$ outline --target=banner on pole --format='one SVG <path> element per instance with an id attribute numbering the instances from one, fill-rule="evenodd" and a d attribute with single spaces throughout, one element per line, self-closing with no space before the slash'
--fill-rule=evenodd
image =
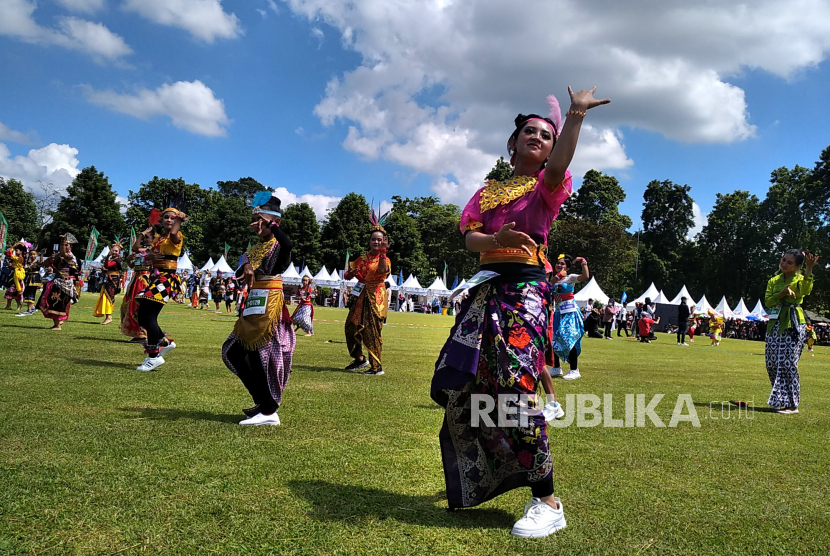
<path id="1" fill-rule="evenodd" d="M 132 249 L 132 246 L 135 244 L 137 236 L 133 226 L 132 228 L 131 226 L 130 237 L 130 249 Z"/>
<path id="2" fill-rule="evenodd" d="M 0 252 L 5 252 L 6 248 L 7 239 L 8 233 L 8 224 L 3 214 L 0 212 Z"/>
<path id="3" fill-rule="evenodd" d="M 86 252 L 85 259 L 87 261 L 93 260 L 95 251 L 97 249 L 98 239 L 99 233 L 93 225 Z"/>

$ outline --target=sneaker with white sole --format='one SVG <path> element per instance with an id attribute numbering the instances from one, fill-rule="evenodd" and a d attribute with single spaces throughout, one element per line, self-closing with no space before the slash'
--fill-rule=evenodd
<path id="1" fill-rule="evenodd" d="M 177 347 L 175 343 L 176 342 L 170 341 L 165 347 L 161 348 L 159 352 L 159 356 L 162 357 Z"/>
<path id="2" fill-rule="evenodd" d="M 553 367 L 549 368 L 549 373 L 552 378 L 555 377 L 561 377 L 563 373 L 562 372 L 562 368 L 560 367 Z"/>
<path id="3" fill-rule="evenodd" d="M 561 405 L 556 401 L 552 401 L 546 403 L 543 409 L 543 414 L 546 421 L 552 421 L 563 417 L 565 413 Z"/>
<path id="4" fill-rule="evenodd" d="M 564 376 L 563 377 L 564 380 L 573 380 L 581 378 L 581 375 L 578 369 L 572 369 Z"/>
<path id="5" fill-rule="evenodd" d="M 259 413 L 248 419 L 243 420 L 239 422 L 239 425 L 246 426 L 253 426 L 268 425 L 275 426 L 280 425 L 280 420 L 277 412 L 270 415 L 266 415 Z"/>
<path id="6" fill-rule="evenodd" d="M 345 367 L 345 370 L 350 371 L 363 369 L 369 366 L 371 364 L 366 357 L 362 361 L 356 360 L 358 359 L 353 360 L 350 364 Z"/>
<path id="7" fill-rule="evenodd" d="M 160 356 L 156 357 L 151 357 L 147 356 L 141 366 L 136 368 L 136 370 L 141 371 L 152 371 L 159 366 L 165 363 L 164 358 Z"/>
<path id="8" fill-rule="evenodd" d="M 564 508 L 559 498 L 554 498 L 559 505 L 559 509 L 555 509 L 539 498 L 533 498 L 526 506 L 524 516 L 514 524 L 511 534 L 518 537 L 525 538 L 542 538 L 566 527 L 566 521 L 564 515 Z"/>

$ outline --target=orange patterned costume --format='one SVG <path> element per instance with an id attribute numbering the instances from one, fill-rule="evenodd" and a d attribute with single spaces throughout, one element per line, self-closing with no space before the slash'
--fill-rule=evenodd
<path id="1" fill-rule="evenodd" d="M 383 273 L 378 272 L 380 255 L 364 254 L 350 264 L 350 268 L 356 275 L 363 288 L 357 296 L 350 296 L 349 311 L 345 326 L 346 341 L 350 355 L 357 360 L 363 357 L 362 347 L 366 348 L 372 369 L 376 371 L 381 368 L 382 346 L 382 327 L 388 311 L 388 300 L 385 281 L 388 276 L 391 265 L 387 259 L 387 271 Z"/>

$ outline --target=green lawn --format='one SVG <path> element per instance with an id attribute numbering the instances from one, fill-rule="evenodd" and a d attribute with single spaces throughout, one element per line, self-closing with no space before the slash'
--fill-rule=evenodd
<path id="1" fill-rule="evenodd" d="M 428 397 L 434 361 L 452 322 L 449 316 L 391 314 L 385 332 L 384 377 L 369 377 L 341 370 L 349 361 L 343 336 L 344 310 L 316 309 L 315 337 L 298 337 L 293 370 L 280 411 L 281 427 L 244 428 L 237 425 L 250 401 L 240 382 L 222 364 L 219 350 L 235 319 L 171 305 L 162 312 L 162 325 L 180 345 L 155 374 L 134 371 L 143 358 L 140 348 L 119 335 L 117 324 L 102 328 L 90 314 L 96 296 L 85 294 L 61 333 L 46 330 L 51 323 L 39 315 L 16 319 L 13 312 L 0 312 L 0 554 L 800 554 L 827 554 L 830 543 L 830 348 L 818 347 L 815 356 L 801 360 L 802 414 L 785 416 L 763 411 L 769 391 L 761 343 L 726 340 L 713 349 L 705 338 L 684 349 L 667 336 L 649 345 L 629 341 L 584 340 L 580 381 L 557 381 L 557 394 L 614 394 L 614 417 L 622 417 L 624 394 L 666 394 L 656 411 L 667 424 L 678 394 L 691 394 L 701 421 L 700 429 L 683 422 L 676 428 L 571 427 L 550 429 L 557 492 L 564 502 L 568 528 L 544 540 L 513 539 L 508 532 L 529 498 L 529 489 L 513 491 L 476 509 L 447 513 L 437 436 L 443 413 Z M 753 398 L 758 409 L 748 418 L 723 420 L 719 406 L 710 414 L 710 401 Z"/>

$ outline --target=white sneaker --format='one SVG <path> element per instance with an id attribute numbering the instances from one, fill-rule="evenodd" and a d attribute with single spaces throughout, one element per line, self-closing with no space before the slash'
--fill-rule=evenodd
<path id="1" fill-rule="evenodd" d="M 177 347 L 175 343 L 176 342 L 170 341 L 168 345 L 159 350 L 159 356 L 162 357 Z"/>
<path id="2" fill-rule="evenodd" d="M 572 369 L 562 378 L 565 380 L 573 380 L 581 378 L 581 375 L 578 369 Z"/>
<path id="3" fill-rule="evenodd" d="M 685 343 L 682 343 L 683 346 L 689 346 L 689 343 L 683 342 Z"/>
<path id="4" fill-rule="evenodd" d="M 683 345 L 679 342 L 677 342 L 677 344 L 678 346 Z"/>
<path id="5" fill-rule="evenodd" d="M 248 419 L 243 420 L 239 422 L 239 425 L 245 426 L 249 426 L 270 425 L 275 426 L 280 425 L 280 420 L 276 411 L 272 415 L 264 415 L 260 413 Z"/>
<path id="6" fill-rule="evenodd" d="M 558 377 L 562 376 L 562 368 L 560 367 L 553 367 L 549 368 L 549 373 L 551 377 Z"/>
<path id="7" fill-rule="evenodd" d="M 148 356 L 140 366 L 135 369 L 141 371 L 151 371 L 161 365 L 165 363 L 164 357 L 159 356 L 154 358 Z"/>
<path id="8" fill-rule="evenodd" d="M 546 403 L 542 411 L 546 421 L 552 421 L 561 418 L 566 414 L 559 403 L 555 401 L 550 402 Z"/>
<path id="9" fill-rule="evenodd" d="M 554 509 L 548 504 L 537 498 L 533 498 L 526 506 L 524 516 L 514 524 L 511 534 L 518 537 L 527 538 L 542 538 L 566 527 L 566 521 L 564 515 L 564 508 L 559 498 L 554 498 L 559 505 L 559 510 Z"/>

